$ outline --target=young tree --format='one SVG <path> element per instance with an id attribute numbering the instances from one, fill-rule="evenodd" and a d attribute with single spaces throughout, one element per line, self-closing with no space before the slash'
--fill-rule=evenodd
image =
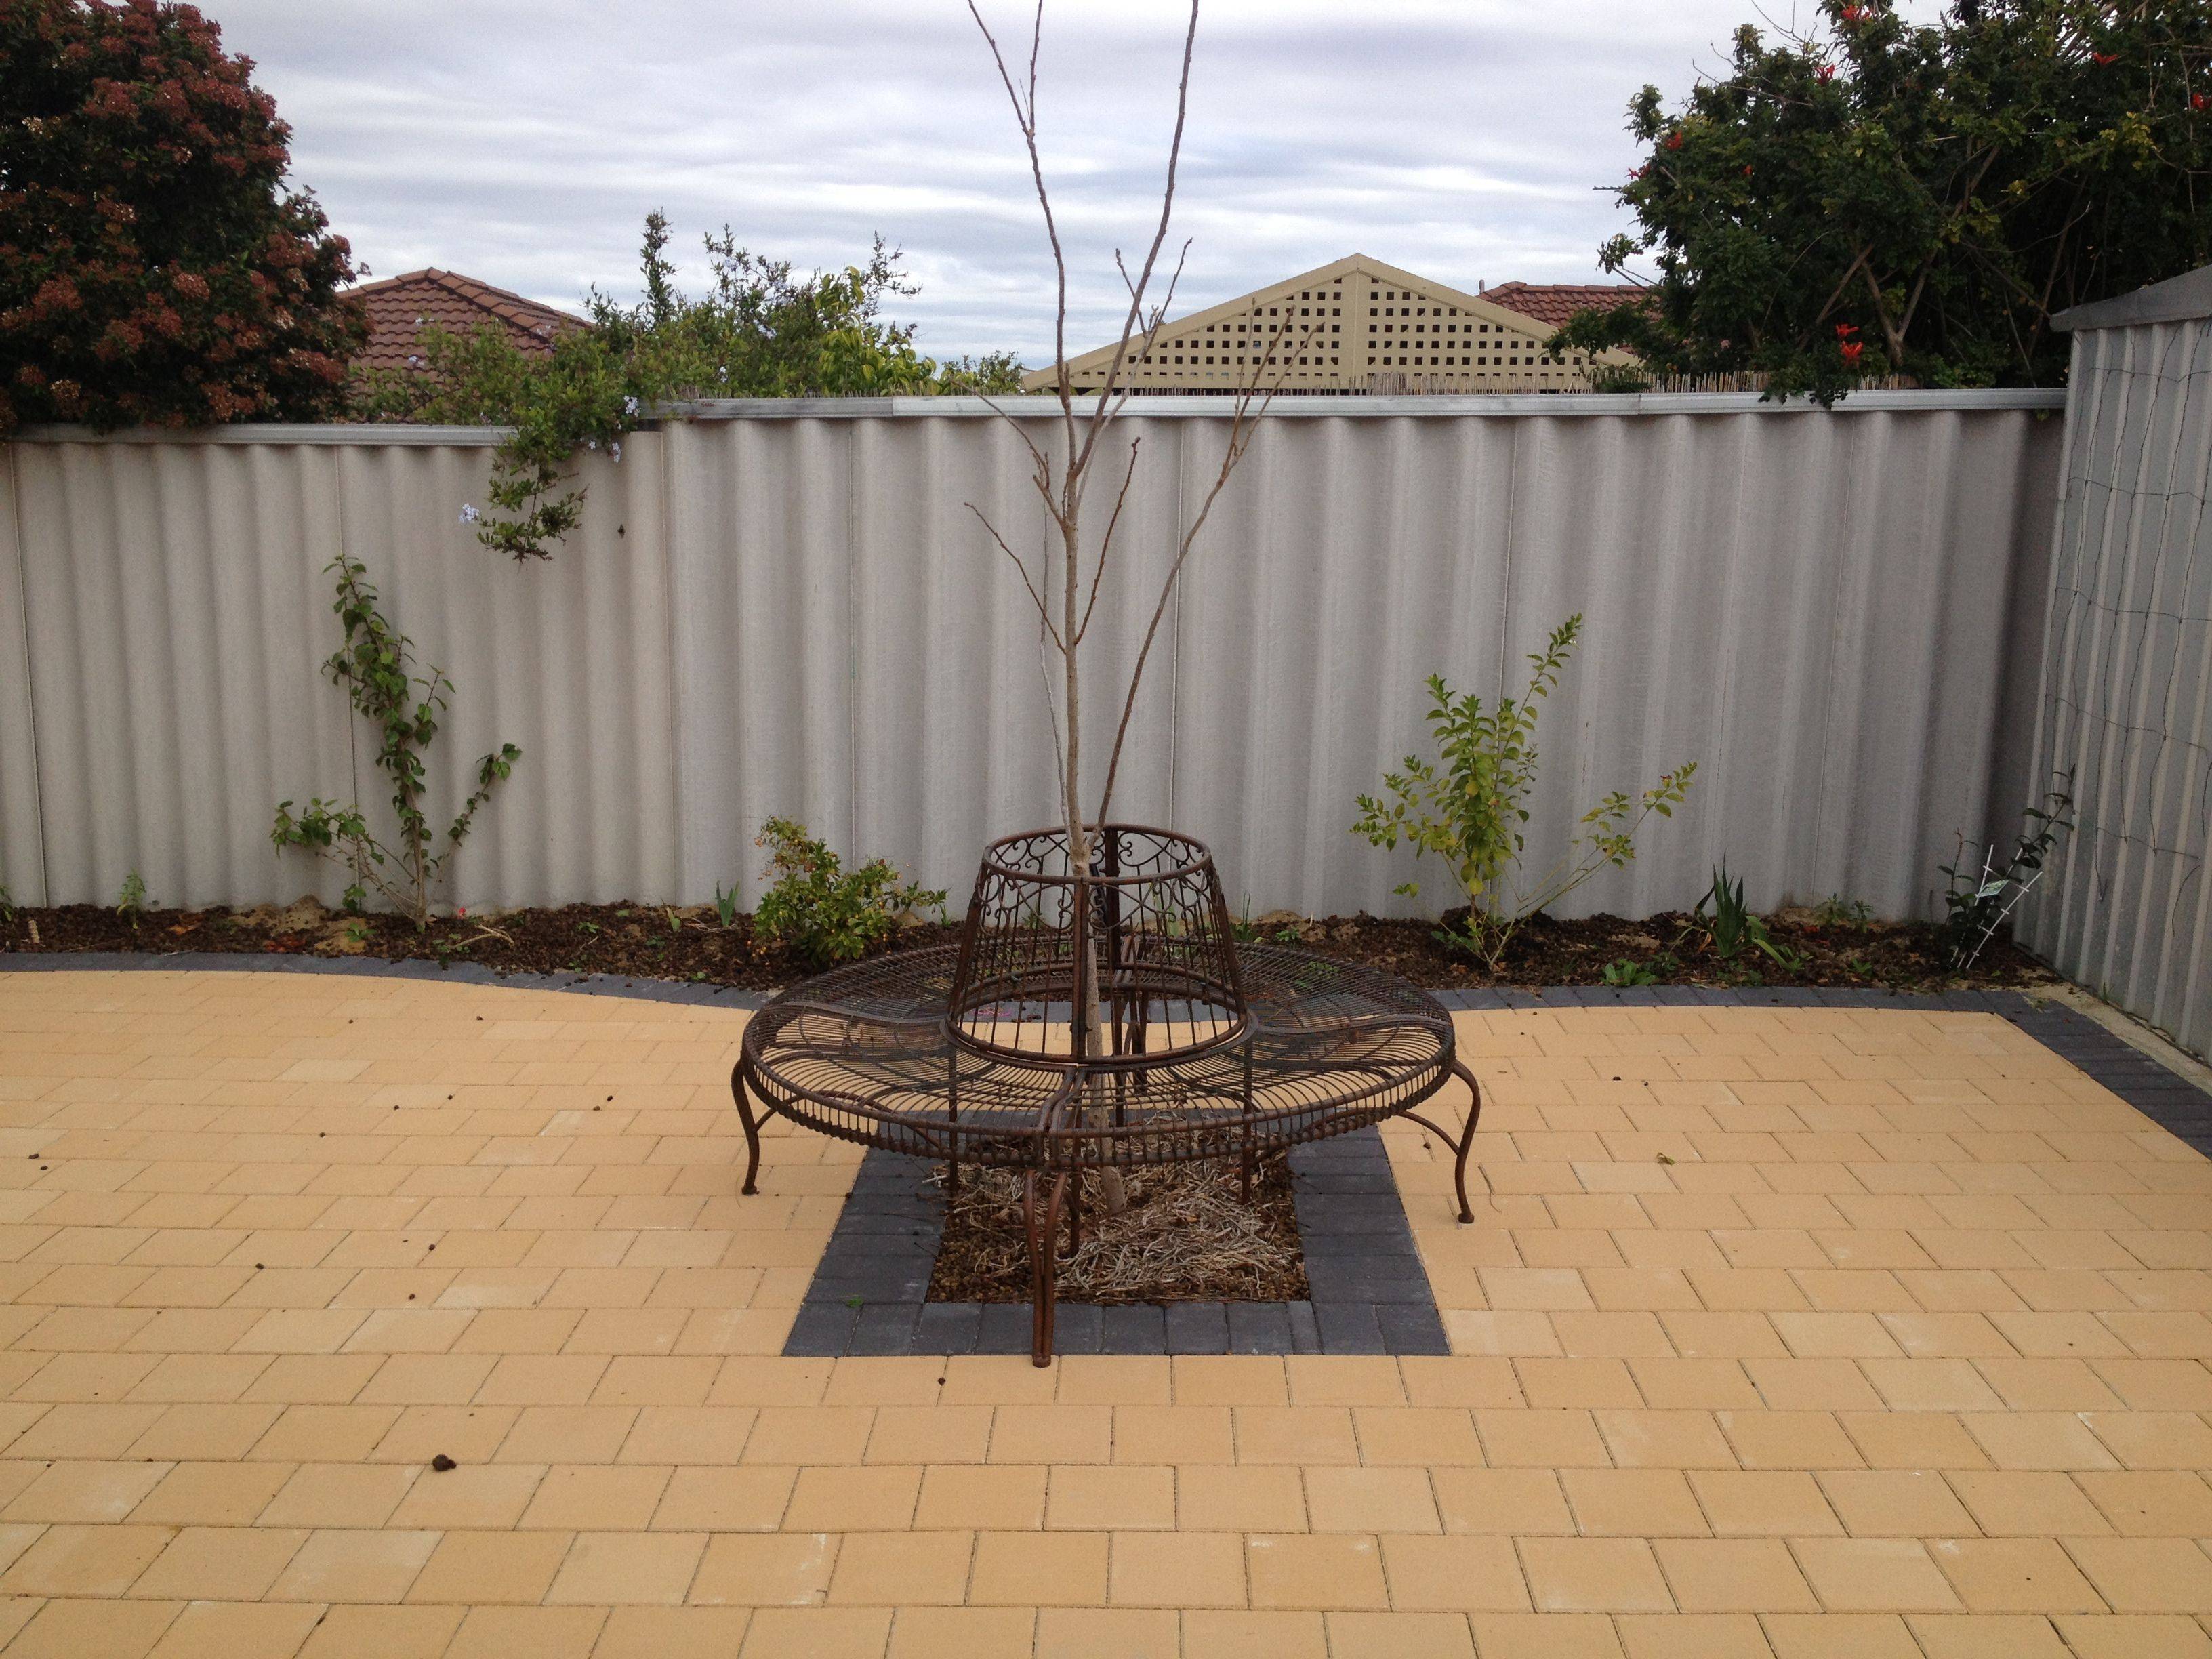
<path id="1" fill-rule="evenodd" d="M 1932 385 L 2050 385 L 2063 380 L 2067 347 L 2049 326 L 2054 312 L 2175 275 L 2212 259 L 2212 0 L 1955 0 L 1934 25 L 1910 26 L 1887 0 L 1820 0 L 1826 30 L 1801 37 L 1738 30 L 1728 76 L 1700 85 L 1675 112 L 1648 86 L 1631 102 L 1631 130 L 1649 155 L 1618 192 L 1639 224 L 1600 250 L 1608 271 L 1649 252 L 1657 267 L 1648 302 L 1577 317 L 1552 340 L 1553 349 L 1626 348 L 1649 373 L 1760 373 L 1773 389 L 1832 398 L 1869 374 L 1909 375 Z"/>
<path id="2" fill-rule="evenodd" d="M 224 52 L 216 27 L 190 6 L 155 0 L 0 0 L 0 434 L 23 421 L 82 421 L 100 427 L 322 416 L 343 404 L 347 365 L 366 332 L 358 307 L 338 293 L 355 274 L 348 248 L 309 195 L 284 188 L 289 132 L 268 95 L 251 83 L 252 60 Z"/>
<path id="3" fill-rule="evenodd" d="M 1012 67 L 974 0 L 967 0 L 1008 96 L 1024 149 L 1055 271 L 1054 351 L 1057 415 L 1041 443 L 1020 418 L 1001 409 L 1030 458 L 1030 478 L 1052 528 L 1039 580 L 1005 535 L 973 502 L 968 504 L 999 551 L 1013 564 L 1039 617 L 1049 669 L 1045 678 L 1048 708 L 1052 716 L 1058 791 L 1070 871 L 1081 873 L 1092 866 L 1093 829 L 1107 823 L 1140 681 L 1169 605 L 1216 501 L 1248 449 L 1297 344 L 1287 340 L 1287 318 L 1277 327 L 1247 381 L 1235 392 L 1218 465 L 1173 550 L 1120 703 L 1095 810 L 1086 810 L 1084 773 L 1085 718 L 1080 658 L 1102 584 L 1115 553 L 1115 536 L 1134 476 L 1140 440 L 1132 440 L 1124 456 L 1108 441 L 1133 390 L 1133 370 L 1150 353 L 1180 278 L 1188 242 L 1177 250 L 1172 267 L 1163 264 L 1172 217 L 1200 13 L 1199 0 L 1191 0 L 1158 223 L 1133 272 L 1118 251 L 1115 260 L 1128 298 L 1110 364 L 1096 394 L 1079 406 L 1067 361 L 1068 263 L 1039 152 L 1037 66 L 1042 36 L 1043 0 L 1037 1 L 1025 70 Z M 1102 1052 L 1107 1035 L 1097 939 L 1089 958 L 1076 963 L 1077 995 L 1091 1010 L 1086 1030 L 1088 1042 Z M 1085 514 L 1095 470 L 1107 466 L 1109 486 L 1115 489 L 1102 536 L 1086 557 Z M 1118 1174 L 1110 1168 L 1101 1171 L 1103 1198 L 1109 1211 L 1124 1202 Z M 1110 486 L 1111 472 L 1118 462 L 1119 486 Z"/>

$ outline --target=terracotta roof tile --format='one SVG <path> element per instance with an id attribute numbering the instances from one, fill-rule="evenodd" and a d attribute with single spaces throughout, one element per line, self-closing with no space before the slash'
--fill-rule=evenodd
<path id="1" fill-rule="evenodd" d="M 1492 286 L 1483 290 L 1480 297 L 1534 318 L 1553 327 L 1563 325 L 1575 313 L 1592 309 L 1607 310 L 1624 303 L 1638 303 L 1644 289 L 1631 284 L 1533 284 L 1516 281 Z"/>
<path id="2" fill-rule="evenodd" d="M 466 335 L 488 323 L 504 327 L 516 344 L 526 353 L 546 354 L 557 333 L 589 326 L 582 319 L 471 277 L 435 269 L 426 269 L 361 285 L 350 291 L 365 303 L 371 331 L 358 361 L 367 367 L 398 369 L 422 367 L 417 349 L 422 330 L 431 325 L 457 335 Z"/>

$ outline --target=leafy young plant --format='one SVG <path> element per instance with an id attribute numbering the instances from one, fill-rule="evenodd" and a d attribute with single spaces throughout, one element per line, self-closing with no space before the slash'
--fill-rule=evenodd
<path id="1" fill-rule="evenodd" d="M 1872 907 L 1864 900 L 1832 893 L 1814 908 L 1814 921 L 1820 927 L 1860 931 L 1870 926 L 1874 919 Z"/>
<path id="2" fill-rule="evenodd" d="M 720 926 L 726 930 L 733 927 L 738 912 L 738 896 L 735 889 L 725 891 L 719 881 L 716 885 L 714 903 Z"/>
<path id="3" fill-rule="evenodd" d="M 346 867 L 353 877 L 343 899 L 348 910 L 358 910 L 372 890 L 423 931 L 430 921 L 429 888 L 471 829 L 475 816 L 522 754 L 509 742 L 482 757 L 477 768 L 477 786 L 440 836 L 423 807 L 428 782 L 422 756 L 434 740 L 454 685 L 438 667 L 418 678 L 411 672 L 411 642 L 387 622 L 362 565 L 343 553 L 325 569 L 337 572 L 335 610 L 342 623 L 345 644 L 324 665 L 334 682 L 345 689 L 356 710 L 376 726 L 380 741 L 374 763 L 391 781 L 397 832 L 388 843 L 374 832 L 362 807 L 316 798 L 296 817 L 290 799 L 277 804 L 270 838 L 278 848 L 301 848 Z"/>
<path id="4" fill-rule="evenodd" d="M 1401 771 L 1385 775 L 1383 796 L 1360 795 L 1353 833 L 1387 850 L 1406 841 L 1418 856 L 1434 856 L 1445 865 L 1469 907 L 1463 924 L 1437 933 L 1440 941 L 1475 956 L 1494 973 L 1519 926 L 1608 866 L 1624 866 L 1634 859 L 1634 838 L 1650 816 L 1670 817 L 1689 792 L 1696 763 L 1685 763 L 1637 797 L 1613 791 L 1582 817 L 1567 851 L 1559 862 L 1525 885 L 1516 878 L 1530 813 L 1524 802 L 1537 774 L 1536 726 L 1541 702 L 1555 686 L 1579 639 L 1583 618 L 1577 612 L 1553 630 L 1543 650 L 1528 654 L 1531 674 L 1523 695 L 1488 706 L 1478 693 L 1455 695 L 1441 674 L 1427 681 L 1433 703 L 1425 718 L 1438 751 L 1436 762 L 1408 754 Z M 1409 881 L 1395 890 L 1418 896 L 1419 884 Z"/>
<path id="5" fill-rule="evenodd" d="M 756 842 L 771 854 L 765 874 L 775 880 L 757 907 L 753 925 L 759 938 L 789 950 L 801 963 L 813 969 L 856 959 L 894 933 L 904 912 L 945 902 L 945 892 L 901 881 L 896 869 L 880 858 L 846 872 L 838 856 L 801 823 L 781 817 L 767 819 Z"/>
<path id="6" fill-rule="evenodd" d="M 1625 957 L 1604 963 L 1601 971 L 1603 983 L 1610 987 L 1644 987 L 1660 983 L 1660 975 L 1651 965 Z"/>
<path id="7" fill-rule="evenodd" d="M 1947 929 L 1951 945 L 1951 963 L 1954 972 L 1966 972 L 2041 874 L 2059 836 L 2075 827 L 2069 814 L 2074 803 L 2071 794 L 2060 790 L 2046 797 L 2046 810 L 2031 805 L 2024 811 L 2024 828 L 2011 854 L 2000 865 L 1993 846 L 1984 850 L 1978 868 L 1972 860 L 1973 844 L 1960 836 L 1954 863 L 1938 867 L 1946 877 Z"/>
<path id="8" fill-rule="evenodd" d="M 134 867 L 127 875 L 119 890 L 114 912 L 135 929 L 148 906 L 148 890 L 142 873 Z"/>

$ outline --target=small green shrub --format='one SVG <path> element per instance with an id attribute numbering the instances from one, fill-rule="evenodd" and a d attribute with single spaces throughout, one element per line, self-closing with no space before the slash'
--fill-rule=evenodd
<path id="1" fill-rule="evenodd" d="M 1660 983 L 1660 975 L 1651 966 L 1626 957 L 1606 963 L 1601 969 L 1602 983 L 1611 987 L 1644 987 Z"/>
<path id="2" fill-rule="evenodd" d="M 1650 814 L 1668 817 L 1688 794 L 1696 763 L 1686 763 L 1636 798 L 1615 790 L 1583 816 L 1567 853 L 1555 866 L 1524 885 L 1516 879 L 1529 812 L 1523 803 L 1537 774 L 1535 731 L 1540 702 L 1554 687 L 1579 638 L 1583 618 L 1577 613 L 1553 631 L 1543 650 L 1528 655 L 1532 675 L 1522 696 L 1488 707 L 1477 693 L 1455 695 L 1440 674 L 1426 682 L 1433 701 L 1426 718 L 1439 754 L 1435 763 L 1409 754 L 1401 772 L 1385 775 L 1383 796 L 1358 796 L 1361 816 L 1352 830 L 1377 847 L 1394 850 L 1402 838 L 1420 855 L 1434 855 L 1446 866 L 1469 906 L 1464 924 L 1437 933 L 1441 942 L 1475 956 L 1495 973 L 1517 927 L 1607 866 L 1624 866 L 1634 859 L 1634 837 Z M 1418 896 L 1419 883 L 1407 883 L 1395 890 Z"/>
<path id="3" fill-rule="evenodd" d="M 757 937 L 787 949 L 802 964 L 816 969 L 856 959 L 894 933 L 904 912 L 945 903 L 946 893 L 900 880 L 898 872 L 886 861 L 877 859 L 848 873 L 838 856 L 800 823 L 781 817 L 768 819 L 755 842 L 771 854 L 764 875 L 774 879 L 756 908 L 753 925 Z"/>
<path id="4" fill-rule="evenodd" d="M 1840 894 L 1832 894 L 1815 907 L 1814 921 L 1820 927 L 1860 931 L 1870 927 L 1874 919 L 1871 905 L 1863 899 L 1846 897 Z"/>
<path id="5" fill-rule="evenodd" d="M 2048 810 L 2030 806 L 2025 810 L 2025 826 L 2009 858 L 1999 865 L 1993 847 L 1984 849 L 1978 869 L 1972 861 L 1973 844 L 1961 836 L 1954 864 L 1938 867 L 1948 878 L 1945 902 L 1954 972 L 1968 970 L 1992 936 L 2039 878 L 2059 836 L 2073 829 L 2071 793 L 2055 791 L 2046 798 Z"/>
<path id="6" fill-rule="evenodd" d="M 142 873 L 134 867 L 126 877 L 118 891 L 115 912 L 135 929 L 148 906 L 149 902 L 148 890 Z"/>
<path id="7" fill-rule="evenodd" d="M 503 744 L 477 763 L 477 785 L 444 832 L 444 850 L 434 850 L 439 838 L 422 807 L 428 783 L 422 755 L 435 738 L 453 685 L 437 667 L 419 678 L 411 673 L 411 642 L 386 620 L 363 566 L 343 553 L 325 569 L 337 572 L 335 611 L 341 617 L 345 643 L 324 665 L 334 682 L 345 689 L 358 712 L 377 726 L 380 743 L 373 763 L 393 783 L 396 843 L 388 845 L 371 830 L 362 808 L 318 798 L 295 817 L 289 799 L 277 804 L 270 836 L 276 847 L 303 848 L 345 866 L 353 878 L 343 896 L 347 910 L 359 910 L 371 888 L 423 931 L 430 922 L 429 886 L 468 834 L 477 812 L 522 755 L 516 744 Z"/>

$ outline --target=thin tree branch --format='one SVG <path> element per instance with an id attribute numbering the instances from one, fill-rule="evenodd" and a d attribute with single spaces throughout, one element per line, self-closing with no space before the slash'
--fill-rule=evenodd
<path id="1" fill-rule="evenodd" d="M 1009 546 L 996 528 L 973 502 L 963 503 L 983 526 L 1000 550 L 1015 566 L 1047 631 L 1051 634 L 1055 646 L 1065 651 L 1059 632 L 1054 628 L 1044 600 L 1020 558 Z"/>
<path id="2" fill-rule="evenodd" d="M 1074 642 L 1079 646 L 1087 632 L 1109 555 L 1115 533 L 1133 481 L 1141 441 L 1141 435 L 1131 442 L 1128 465 L 1099 550 L 1082 619 L 1073 635 Z"/>
<path id="3" fill-rule="evenodd" d="M 1026 102 L 1018 88 L 995 37 L 981 16 L 976 0 L 968 0 L 968 8 L 988 46 L 1024 142 L 1035 190 L 1043 216 L 1054 264 L 1056 289 L 1054 346 L 1058 393 L 1070 457 L 1075 453 L 1075 422 L 1065 338 L 1067 308 L 1066 261 L 1044 179 L 1037 141 L 1036 78 L 1041 45 L 1044 0 L 1038 0 L 1033 19 L 1032 40 L 1028 65 Z"/>
<path id="4" fill-rule="evenodd" d="M 1133 668 L 1109 760 L 1097 821 L 1106 822 L 1128 730 L 1133 715 L 1143 673 L 1169 605 L 1187 562 L 1214 504 L 1243 457 L 1281 384 L 1284 368 L 1278 366 L 1275 381 L 1262 393 L 1258 386 L 1267 364 L 1274 359 L 1273 344 L 1280 342 L 1290 324 L 1287 317 L 1278 329 L 1266 356 L 1237 394 L 1223 462 L 1179 548 L 1162 586 Z M 1314 333 L 1310 326 L 1303 338 L 1310 342 Z"/>
<path id="5" fill-rule="evenodd" d="M 1127 356 L 1129 338 L 1143 314 L 1143 300 L 1169 231 L 1178 177 L 1181 149 L 1186 128 L 1191 74 L 1200 12 L 1200 0 L 1192 0 L 1179 74 L 1176 116 L 1166 170 L 1160 219 L 1133 291 L 1130 307 L 1105 384 L 1110 390 Z M 1082 452 L 1081 461 L 1085 465 L 1115 415 L 1106 410 L 1102 398 L 1101 408 L 1093 414 Z"/>

